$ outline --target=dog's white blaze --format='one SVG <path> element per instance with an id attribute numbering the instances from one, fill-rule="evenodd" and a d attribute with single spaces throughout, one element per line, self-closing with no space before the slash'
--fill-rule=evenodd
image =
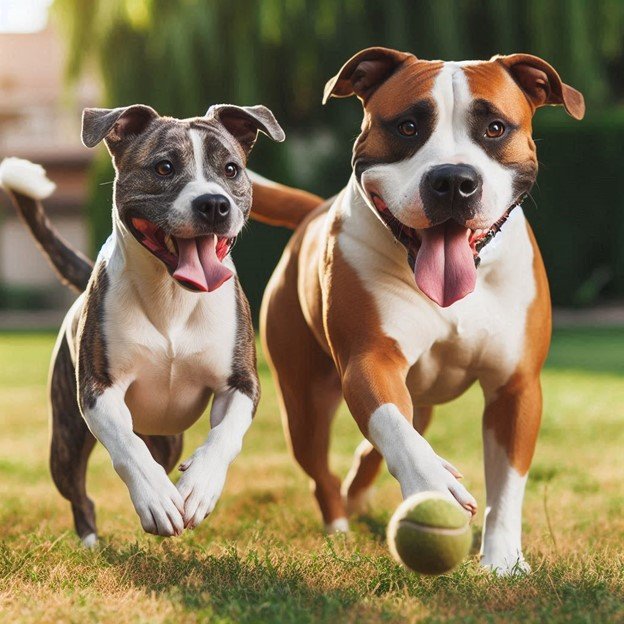
<path id="1" fill-rule="evenodd" d="M 522 523 L 522 507 L 527 475 L 522 476 L 511 466 L 505 450 L 497 441 L 493 430 L 485 429 L 484 434 L 484 453 L 487 488 L 487 500 L 484 518 L 483 537 L 480 555 L 482 564 L 500 574 L 507 574 L 517 571 L 527 572 L 529 568 L 523 558 L 521 541 Z"/>
<path id="2" fill-rule="evenodd" d="M 205 181 L 204 168 L 204 146 L 202 138 L 202 135 L 199 130 L 191 129 L 189 133 L 193 148 L 193 152 L 195 167 L 195 176 L 197 181 Z"/>
<path id="3" fill-rule="evenodd" d="M 180 236 L 194 236 L 194 229 L 188 224 L 193 212 L 192 204 L 193 200 L 205 194 L 220 194 L 228 198 L 233 208 L 231 227 L 228 236 L 233 237 L 237 235 L 244 224 L 244 216 L 230 192 L 220 184 L 205 177 L 204 145 L 202 138 L 202 132 L 195 129 L 190 129 L 189 134 L 193 148 L 194 178 L 186 184 L 172 205 L 172 211 L 178 216 L 178 222 L 176 230 Z"/>
<path id="4" fill-rule="evenodd" d="M 514 200 L 513 193 L 513 173 L 487 154 L 470 136 L 469 111 L 474 98 L 470 92 L 467 78 L 458 63 L 445 63 L 437 77 L 431 94 L 436 104 L 436 125 L 426 143 L 410 158 L 394 163 L 377 165 L 365 171 L 362 177 L 362 184 L 367 191 L 374 189 L 380 193 L 393 215 L 409 227 L 420 229 L 429 226 L 420 195 L 420 185 L 423 178 L 432 167 L 444 164 L 467 164 L 473 166 L 483 177 L 482 206 L 478 216 L 468 225 L 474 229 L 487 228 L 501 217 Z"/>
<path id="5" fill-rule="evenodd" d="M 487 154 L 471 137 L 468 122 L 470 108 L 474 100 L 465 74 L 457 64 L 453 64 L 453 89 L 456 105 L 453 127 L 457 129 L 457 145 L 456 162 L 462 162 L 459 158 L 466 158 L 466 163 L 475 167 L 482 177 L 483 181 L 483 190 L 479 214 L 470 225 L 471 229 L 488 228 L 501 217 L 517 198 L 513 194 L 513 172 L 498 161 Z"/>

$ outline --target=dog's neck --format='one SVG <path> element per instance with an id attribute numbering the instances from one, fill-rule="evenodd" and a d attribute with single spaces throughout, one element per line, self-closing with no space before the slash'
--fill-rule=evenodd
<path id="1" fill-rule="evenodd" d="M 407 251 L 397 240 L 378 214 L 375 207 L 370 202 L 357 182 L 356 176 L 352 174 L 348 183 L 336 204 L 336 215 L 341 223 L 341 233 L 348 237 L 364 242 L 370 251 L 382 255 L 390 262 L 397 263 L 399 270 L 407 267 L 406 255 Z"/>

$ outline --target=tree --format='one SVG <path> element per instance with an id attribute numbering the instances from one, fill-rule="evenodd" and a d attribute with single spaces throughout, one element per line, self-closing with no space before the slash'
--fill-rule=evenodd
<path id="1" fill-rule="evenodd" d="M 277 146 L 260 141 L 252 156 L 252 166 L 263 174 L 306 187 L 326 196 L 336 192 L 348 176 L 350 146 L 359 126 L 360 108 L 356 102 L 319 106 L 323 85 L 349 57 L 359 49 L 376 44 L 408 50 L 424 58 L 488 58 L 495 53 L 530 52 L 551 61 L 567 82 L 584 92 L 591 116 L 615 105 L 624 98 L 624 2 L 617 0 L 331 0 L 56 0 L 55 9 L 69 37 L 67 76 L 70 83 L 84 71 L 97 70 L 103 79 L 105 105 L 114 106 L 139 102 L 149 103 L 163 114 L 186 117 L 200 114 L 215 102 L 269 105 L 287 131 L 288 142 Z M 244 242 L 236 250 L 236 259 L 254 305 L 286 237 L 254 226 L 254 247 L 261 250 L 262 263 Z M 113 178 L 107 161 L 98 161 L 91 210 L 96 247 L 110 230 L 110 187 L 98 185 Z"/>

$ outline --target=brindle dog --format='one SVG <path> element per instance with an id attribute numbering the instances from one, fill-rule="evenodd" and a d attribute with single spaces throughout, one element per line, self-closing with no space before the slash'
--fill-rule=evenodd
<path id="1" fill-rule="evenodd" d="M 206 116 L 182 120 L 161 116 L 149 106 L 138 105 L 115 109 L 85 109 L 81 139 L 88 148 L 105 141 L 115 166 L 113 231 L 94 265 L 60 239 L 45 216 L 40 201 L 54 190 L 41 167 L 16 159 L 6 159 L 0 167 L 0 183 L 8 192 L 41 247 L 64 280 L 82 293 L 67 314 L 55 348 L 51 378 L 52 436 L 50 461 L 53 478 L 61 494 L 71 502 L 77 533 L 88 547 L 98 542 L 94 507 L 86 492 L 85 478 L 88 459 L 97 439 L 108 449 L 115 469 L 127 486 L 144 530 L 165 537 L 196 526 L 212 511 L 222 491 L 228 466 L 241 449 L 242 439 L 254 416 L 259 396 L 254 337 L 248 304 L 239 284 L 229 252 L 251 210 L 252 186 L 244 167 L 259 130 L 279 142 L 285 135 L 270 111 L 264 107 L 212 106 Z M 176 487 L 167 476 L 180 458 L 183 432 L 202 415 L 212 396 L 211 429 L 206 440 L 180 468 L 184 472 Z"/>

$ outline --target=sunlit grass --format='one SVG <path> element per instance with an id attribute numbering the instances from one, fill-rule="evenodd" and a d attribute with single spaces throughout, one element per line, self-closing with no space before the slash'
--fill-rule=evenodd
<path id="1" fill-rule="evenodd" d="M 527 578 L 500 580 L 481 573 L 474 556 L 451 575 L 433 579 L 407 574 L 390 559 L 384 541 L 384 527 L 399 498 L 398 486 L 387 473 L 381 476 L 370 516 L 355 521 L 351 536 L 329 540 L 321 534 L 319 517 L 306 481 L 288 453 L 267 368 L 262 362 L 263 400 L 240 457 L 232 466 L 224 495 L 213 516 L 194 531 L 170 541 L 143 535 L 127 494 L 101 447 L 94 452 L 89 475 L 89 490 L 96 503 L 103 545 L 93 553 L 81 548 L 73 533 L 69 506 L 53 488 L 47 467 L 48 435 L 46 397 L 47 368 L 54 337 L 50 334 L 0 334 L 0 621 L 62 622 L 282 622 L 537 621 L 606 622 L 624 619 L 624 555 L 624 490 L 620 478 L 624 468 L 624 331 L 577 331 L 558 333 L 553 345 L 551 366 L 544 372 L 545 416 L 525 504 L 525 552 L 535 571 Z M 459 466 L 482 508 L 473 528 L 477 539 L 484 502 L 480 433 L 481 397 L 475 387 L 461 399 L 438 410 L 429 437 L 436 450 Z M 334 427 L 333 466 L 344 475 L 360 436 L 348 413 L 342 409 Z M 188 434 L 185 453 L 198 444 L 208 428 L 203 420 Z"/>

